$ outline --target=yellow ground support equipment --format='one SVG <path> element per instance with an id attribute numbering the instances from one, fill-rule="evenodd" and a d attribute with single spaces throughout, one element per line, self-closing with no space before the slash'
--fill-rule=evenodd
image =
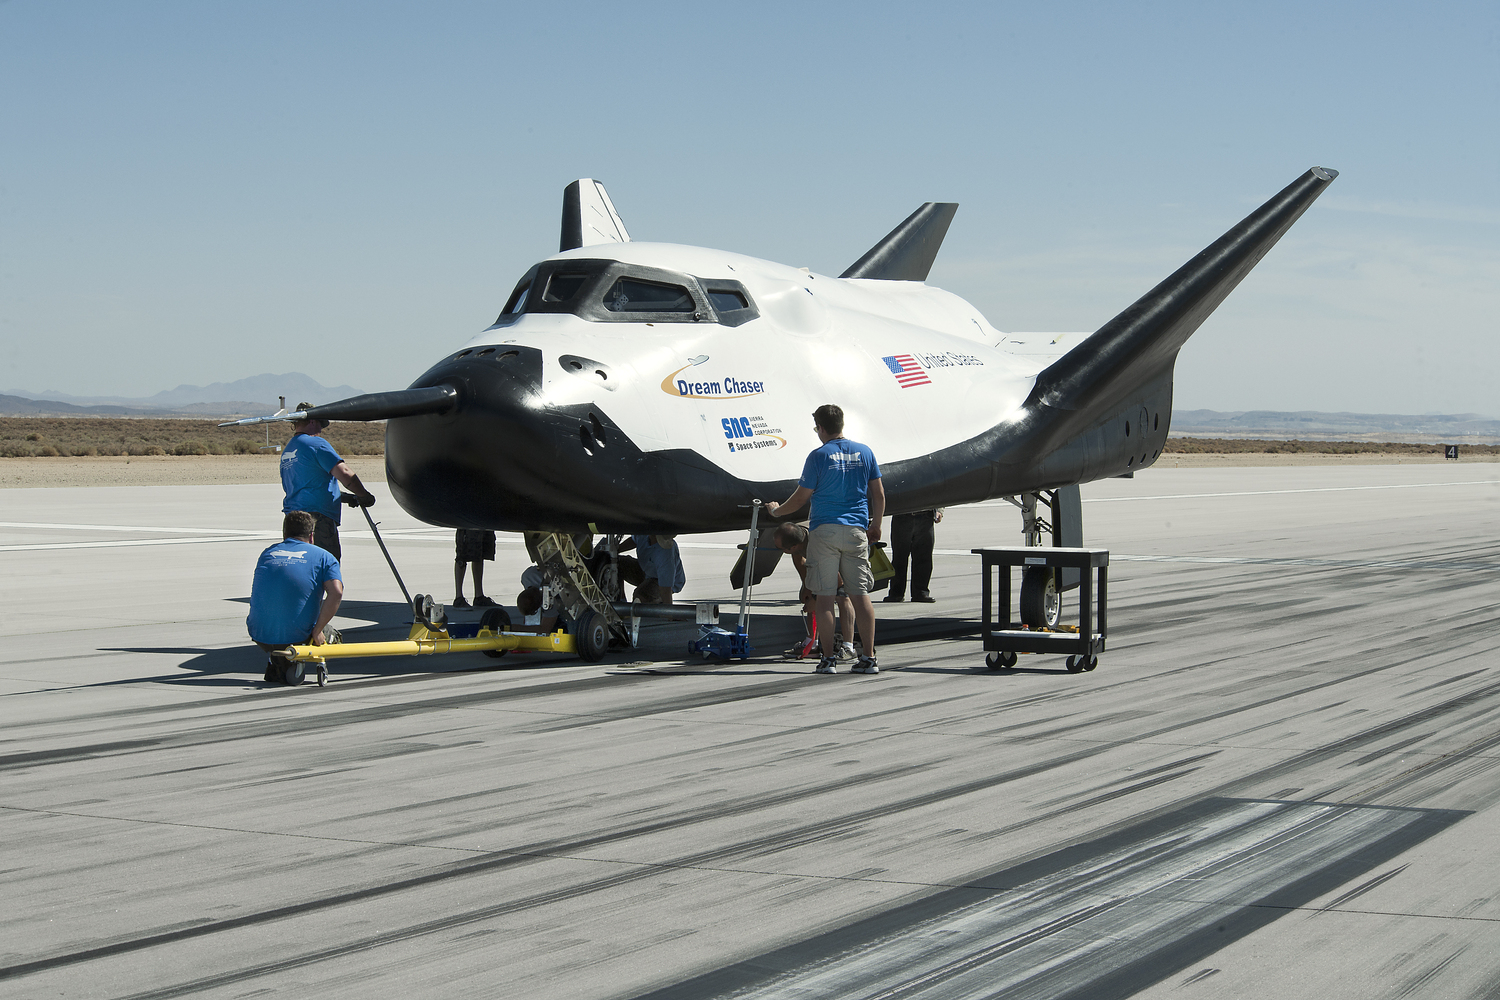
<path id="1" fill-rule="evenodd" d="M 466 652 L 482 652 L 495 658 L 513 650 L 581 654 L 575 637 L 561 630 L 550 634 L 513 633 L 508 631 L 510 617 L 501 609 L 492 609 L 478 625 L 445 622 L 442 605 L 434 604 L 430 596 L 418 595 L 413 601 L 415 618 L 407 639 L 381 642 L 332 642 L 319 645 L 293 645 L 277 651 L 275 655 L 287 661 L 286 682 L 293 685 L 302 683 L 306 664 L 316 664 L 319 687 L 327 684 L 327 660 L 357 657 L 406 656 Z"/>

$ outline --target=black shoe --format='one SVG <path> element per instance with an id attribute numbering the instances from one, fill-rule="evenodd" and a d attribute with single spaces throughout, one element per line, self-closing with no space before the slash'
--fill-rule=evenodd
<path id="1" fill-rule="evenodd" d="M 476 608 L 485 608 L 497 606 L 495 601 L 487 596 L 479 596 L 474 600 L 473 605 Z"/>
<path id="2" fill-rule="evenodd" d="M 469 608 L 470 606 L 469 602 L 462 596 L 456 596 L 449 606 L 457 608 Z"/>
<path id="3" fill-rule="evenodd" d="M 892 593 L 882 598 L 883 602 L 890 603 L 902 602 L 904 599 L 902 595 Z"/>
<path id="4" fill-rule="evenodd" d="M 935 603 L 935 599 L 929 594 L 924 594 L 919 596 L 915 595 L 911 598 L 912 602 L 919 603 Z"/>

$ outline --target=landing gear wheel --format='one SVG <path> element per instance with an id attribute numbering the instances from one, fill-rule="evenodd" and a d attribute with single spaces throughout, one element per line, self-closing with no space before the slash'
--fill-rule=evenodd
<path id="1" fill-rule="evenodd" d="M 986 654 L 986 665 L 990 670 L 1011 669 L 1017 662 L 1017 654 L 1012 651 L 1003 651 Z"/>
<path id="2" fill-rule="evenodd" d="M 610 632 L 608 624 L 604 617 L 593 611 L 586 611 L 577 622 L 574 634 L 578 653 L 587 662 L 597 662 L 604 656 L 609 646 Z"/>
<path id="3" fill-rule="evenodd" d="M 285 683 L 290 686 L 299 686 L 305 681 L 305 663 L 298 661 L 291 661 L 285 667 L 283 673 Z"/>
<path id="4" fill-rule="evenodd" d="M 485 611 L 480 622 L 481 627 L 496 632 L 508 632 L 512 624 L 507 610 L 503 607 L 496 606 Z M 500 658 L 506 655 L 507 650 L 482 650 L 484 655 L 491 658 Z"/>
<path id="5" fill-rule="evenodd" d="M 1052 569 L 1044 567 L 1028 567 L 1023 571 L 1020 594 L 1020 611 L 1022 622 L 1032 628 L 1056 628 L 1061 616 L 1062 597 L 1056 586 L 1056 574 Z"/>

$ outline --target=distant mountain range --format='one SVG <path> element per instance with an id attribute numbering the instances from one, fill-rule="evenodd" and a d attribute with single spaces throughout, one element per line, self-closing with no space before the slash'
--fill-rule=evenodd
<path id="1" fill-rule="evenodd" d="M 0 415 L 225 416 L 270 414 L 277 409 L 279 396 L 285 395 L 289 407 L 301 402 L 324 403 L 360 394 L 361 390 L 348 385 L 328 387 L 301 373 L 271 374 L 267 373 L 226 383 L 216 383 L 206 386 L 181 385 L 148 397 L 96 397 L 76 396 L 52 390 L 36 393 L 14 388 L 0 395 Z"/>
<path id="2" fill-rule="evenodd" d="M 1500 420 L 1479 414 L 1421 415 L 1308 412 L 1200 410 L 1173 410 L 1171 430 L 1172 435 L 1199 437 L 1375 441 L 1421 443 L 1500 443 Z"/>
<path id="3" fill-rule="evenodd" d="M 1194 437 L 1379 441 L 1438 443 L 1500 443 L 1500 419 L 1477 414 L 1439 414 L 1415 415 L 1304 411 L 1220 411 L 1201 409 L 1173 411 L 1171 434 Z M 284 394 L 289 407 L 301 402 L 324 403 L 360 394 L 361 390 L 348 385 L 328 387 L 301 373 L 262 374 L 232 382 L 200 386 L 183 385 L 150 397 L 80 397 L 53 391 L 33 393 L 15 389 L 0 395 L 0 415 L 197 416 L 267 415 L 277 409 L 277 397 Z"/>

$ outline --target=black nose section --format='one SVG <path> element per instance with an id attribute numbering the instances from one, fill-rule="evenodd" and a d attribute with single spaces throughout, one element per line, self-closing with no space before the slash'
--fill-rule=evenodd
<path id="1" fill-rule="evenodd" d="M 460 403 L 447 412 L 404 417 L 387 422 L 387 482 L 402 507 L 425 522 L 450 526 L 507 530 L 587 530 L 589 525 L 661 523 L 659 463 L 647 460 L 601 407 L 586 403 L 550 406 L 544 401 L 543 354 L 536 348 L 503 346 L 462 352 L 438 364 L 419 379 L 412 388 L 442 385 L 457 388 Z"/>

